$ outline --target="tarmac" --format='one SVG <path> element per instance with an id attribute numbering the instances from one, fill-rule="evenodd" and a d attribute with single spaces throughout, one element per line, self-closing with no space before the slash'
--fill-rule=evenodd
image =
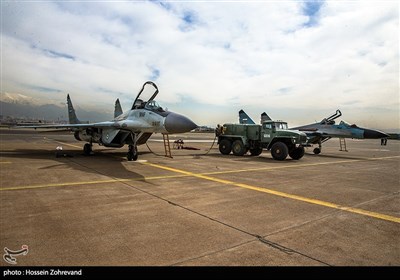
<path id="1" fill-rule="evenodd" d="M 311 148 L 307 148 L 306 155 L 300 160 L 275 161 L 267 150 L 260 157 L 221 155 L 216 144 L 210 149 L 214 139 L 213 133 L 189 133 L 170 137 L 171 143 L 178 138 L 183 139 L 185 149 L 172 149 L 173 158 L 165 157 L 161 134 L 153 135 L 146 145 L 139 146 L 139 160 L 133 163 L 126 160 L 127 147 L 119 149 L 109 149 L 94 144 L 92 156 L 83 156 L 83 142 L 76 141 L 69 132 L 44 132 L 0 128 L 0 135 L 0 215 L 0 247 L 18 251 L 25 245 L 29 248 L 28 254 L 15 256 L 18 265 L 25 266 L 400 266 L 400 141 L 390 140 L 382 147 L 379 140 L 346 140 L 348 152 L 339 151 L 339 139 L 332 139 L 324 143 L 321 155 L 314 155 Z M 2 258 L 0 266 L 9 266 Z M 58 145 L 63 148 L 56 157 Z"/>

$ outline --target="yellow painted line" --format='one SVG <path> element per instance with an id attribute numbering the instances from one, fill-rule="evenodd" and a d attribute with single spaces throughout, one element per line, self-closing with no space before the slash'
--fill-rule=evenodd
<path id="1" fill-rule="evenodd" d="M 0 164 L 11 164 L 12 162 L 7 161 L 5 162 L 0 162 Z"/>
<path id="2" fill-rule="evenodd" d="M 58 140 L 53 140 L 54 142 L 64 145 L 73 147 L 81 149 L 82 147 L 76 145 L 70 144 L 64 142 L 56 141 Z M 50 137 L 49 139 L 51 139 Z"/>
<path id="3" fill-rule="evenodd" d="M 21 190 L 45 188 L 58 187 L 79 186 L 91 184 L 90 185 L 98 184 L 111 183 L 125 182 L 136 181 L 140 181 L 155 180 L 164 179 L 175 178 L 186 177 L 189 175 L 167 175 L 165 176 L 157 176 L 140 178 L 128 179 L 119 179 L 117 178 L 109 180 L 88 181 L 80 182 L 68 182 L 64 183 L 46 184 L 40 185 L 22 186 L 10 187 L 0 188 L 0 191 Z"/>
<path id="4" fill-rule="evenodd" d="M 151 163 L 142 163 L 153 167 L 187 175 L 195 177 L 228 185 L 232 185 L 243 188 L 257 191 L 291 199 L 296 200 L 327 207 L 340 210 L 380 219 L 397 223 L 400 223 L 400 218 L 392 216 L 374 212 L 351 207 L 342 206 L 338 204 L 327 202 L 321 200 L 313 199 L 291 194 L 286 193 L 265 188 L 262 188 L 246 184 L 238 183 L 224 179 L 220 179 L 200 174 L 198 174 L 182 170 L 160 165 Z"/>
<path id="5" fill-rule="evenodd" d="M 35 189 L 44 188 L 55 187 L 74 186 L 78 186 L 90 184 L 96 184 L 111 183 L 120 182 L 131 181 L 128 179 L 113 179 L 111 180 L 94 181 L 78 182 L 57 183 L 55 184 L 46 184 L 40 185 L 24 186 L 12 187 L 0 188 L 0 191 L 14 190 Z"/>
<path id="6" fill-rule="evenodd" d="M 56 187 L 73 186 L 79 186 L 89 184 L 98 184 L 118 182 L 141 181 L 176 178 L 189 177 L 193 177 L 193 176 L 209 180 L 210 178 L 214 181 L 226 184 L 231 184 L 235 182 L 232 182 L 206 176 L 207 175 L 212 175 L 233 173 L 240 172 L 248 172 L 264 170 L 270 170 L 287 168 L 296 167 L 306 167 L 311 166 L 331 164 L 340 163 L 344 163 L 358 161 L 362 160 L 348 160 L 332 162 L 327 162 L 307 164 L 298 164 L 290 166 L 280 166 L 259 168 L 236 170 L 232 170 L 213 172 L 203 173 L 197 174 L 180 170 L 179 171 L 182 175 L 155 176 L 149 177 L 130 179 L 118 179 L 106 180 L 83 182 L 74 182 L 60 183 L 39 185 L 23 186 L 0 188 L 0 191 L 19 190 L 29 189 L 44 188 Z M 378 159 L 395 158 L 400 156 L 393 156 L 395 157 L 375 158 L 372 159 Z M 176 173 L 178 171 L 172 170 L 168 170 Z M 55 141 L 62 144 L 65 144 L 61 142 Z M 370 159 L 362 159 L 365 160 L 372 160 Z M 9 163 L 7 162 L 0 162 L 1 163 Z M 151 164 L 149 163 L 142 163 L 145 164 Z M 114 156 L 118 158 L 120 157 Z"/>
<path id="7" fill-rule="evenodd" d="M 286 193 L 239 183 L 227 180 L 215 178 L 206 175 L 210 175 L 230 173 L 247 172 L 263 170 L 269 170 L 296 167 L 303 167 L 343 163 L 357 162 L 361 161 L 382 160 L 396 158 L 400 158 L 400 156 L 390 156 L 392 157 L 369 158 L 345 160 L 341 161 L 306 164 L 299 164 L 288 166 L 280 166 L 237 170 L 213 172 L 198 174 L 173 168 L 150 163 L 141 163 L 143 164 L 170 171 L 177 173 L 184 174 L 182 175 L 158 176 L 130 179 L 117 179 L 97 181 L 75 182 L 52 184 L 25 186 L 0 188 L 0 191 L 32 189 L 69 186 L 79 186 L 91 184 L 98 184 L 122 182 L 137 181 L 141 181 L 161 179 L 185 177 L 191 176 L 228 185 L 232 185 L 248 189 L 266 193 L 318 205 L 363 215 L 394 222 L 400 223 L 400 218 L 374 212 L 351 207 L 347 207 L 332 203 L 323 201 L 290 194 Z M 78 146 L 54 140 L 54 142 L 64 145 L 80 148 L 82 148 Z M 12 163 L 10 162 L 0 162 L 1 163 Z"/>
<path id="8" fill-rule="evenodd" d="M 364 161 L 383 160 L 387 159 L 400 158 L 400 156 L 391 156 L 391 157 L 369 158 L 357 159 L 357 158 L 350 160 L 345 160 L 330 162 L 311 163 L 305 164 L 295 164 L 287 166 L 288 165 L 282 165 L 270 167 L 251 168 L 247 169 L 230 170 L 224 171 L 209 172 L 205 173 L 200 173 L 203 175 L 210 175 L 234 173 L 246 172 L 271 170 L 280 169 L 297 168 L 315 166 L 324 165 L 335 164 L 348 163 Z"/>

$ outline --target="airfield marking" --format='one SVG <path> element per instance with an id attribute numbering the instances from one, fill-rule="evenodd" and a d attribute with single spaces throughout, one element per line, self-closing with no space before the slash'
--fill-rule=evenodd
<path id="1" fill-rule="evenodd" d="M 205 175 L 213 175 L 229 173 L 250 172 L 252 171 L 269 170 L 281 169 L 295 167 L 304 167 L 320 165 L 340 163 L 346 163 L 359 161 L 372 160 L 380 160 L 387 159 L 396 158 L 400 157 L 400 156 L 394 156 L 390 157 L 372 158 L 361 159 L 347 160 L 331 162 L 327 162 L 306 164 L 298 164 L 290 166 L 281 166 L 247 169 L 231 170 L 212 172 L 200 173 L 196 174 L 191 172 L 188 172 L 181 170 L 177 172 L 185 175 L 176 175 L 156 176 L 140 178 L 128 179 L 119 179 L 117 178 L 110 180 L 89 181 L 79 182 L 59 183 L 39 185 L 23 186 L 0 188 L 0 191 L 21 190 L 27 189 L 46 188 L 54 187 L 75 186 L 83 185 L 88 184 L 98 184 L 119 182 L 140 181 L 176 178 L 189 177 L 193 177 L 193 176 L 209 180 L 208 178 L 212 178 Z M 146 162 L 140 162 L 140 164 L 151 164 Z M 213 181 L 220 180 L 213 177 Z M 10 162 L 0 162 L 1 163 L 12 163 Z M 58 141 L 56 142 L 63 143 Z"/>
<path id="2" fill-rule="evenodd" d="M 252 171 L 273 170 L 278 169 L 295 168 L 313 166 L 324 165 L 333 164 L 348 163 L 362 161 L 383 160 L 385 159 L 400 158 L 400 156 L 391 156 L 389 157 L 371 158 L 367 158 L 346 160 L 331 162 L 312 163 L 302 164 L 297 164 L 288 166 L 286 166 L 263 167 L 259 168 L 239 169 L 235 170 L 219 171 L 203 173 L 200 174 L 202 175 L 213 175 L 229 173 L 236 173 Z"/>
<path id="3" fill-rule="evenodd" d="M 151 163 L 143 163 L 144 165 L 148 165 L 153 167 L 187 175 L 228 185 L 232 185 L 243 188 L 257 191 L 283 197 L 314 204 L 331 208 L 345 211 L 375 218 L 393 222 L 400 223 L 400 218 L 370 211 L 351 207 L 344 206 L 337 204 L 316 199 L 309 198 L 282 192 L 270 189 L 253 186 L 247 184 L 239 183 L 223 179 L 220 179 L 208 176 L 174 168 L 169 167 Z"/>
<path id="4" fill-rule="evenodd" d="M 76 145 L 70 144 L 63 142 L 51 139 L 52 138 L 47 138 L 50 139 L 54 142 L 64 145 L 73 147 L 81 149 L 82 147 Z"/>
<path id="5" fill-rule="evenodd" d="M 183 177 L 187 177 L 190 175 L 166 175 L 164 176 L 157 176 L 140 178 L 128 179 L 117 179 L 93 181 L 77 182 L 60 183 L 50 184 L 37 185 L 12 187 L 0 188 L 0 191 L 22 190 L 31 189 L 47 188 L 56 187 L 74 186 L 78 186 L 90 184 L 93 185 L 95 184 L 114 183 L 122 182 L 139 181 L 154 180 L 163 179 L 178 178 Z"/>
<path id="6" fill-rule="evenodd" d="M 0 162 L 0 164 L 11 164 L 13 162 L 7 161 L 5 162 Z"/>

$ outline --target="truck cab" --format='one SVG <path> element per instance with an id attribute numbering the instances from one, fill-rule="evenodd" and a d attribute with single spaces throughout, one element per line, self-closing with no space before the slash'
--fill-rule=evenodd
<path id="1" fill-rule="evenodd" d="M 276 121 L 264 121 L 262 125 L 262 142 L 270 142 L 277 130 L 288 130 L 288 125 L 286 122 Z"/>

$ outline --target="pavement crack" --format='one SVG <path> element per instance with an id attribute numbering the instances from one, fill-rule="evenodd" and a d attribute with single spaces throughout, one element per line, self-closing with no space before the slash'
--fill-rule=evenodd
<path id="1" fill-rule="evenodd" d="M 269 246 L 287 254 L 290 255 L 294 253 L 295 253 L 295 251 L 291 249 L 274 242 L 268 240 L 261 236 L 257 236 L 258 240 L 263 243 Z"/>
<path id="2" fill-rule="evenodd" d="M 174 206 L 179 206 L 177 204 L 173 202 L 168 200 L 167 202 L 170 204 Z"/>

